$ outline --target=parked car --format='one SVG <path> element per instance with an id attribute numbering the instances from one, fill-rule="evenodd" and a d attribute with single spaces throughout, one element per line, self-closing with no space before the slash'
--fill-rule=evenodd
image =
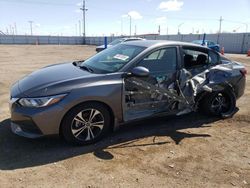
<path id="1" fill-rule="evenodd" d="M 205 41 L 201 40 L 196 40 L 194 41 L 193 42 L 193 43 L 206 46 L 209 48 L 210 48 L 218 52 L 220 52 L 220 45 L 208 40 L 203 40 Z"/>
<path id="2" fill-rule="evenodd" d="M 145 39 L 137 37 L 131 37 L 129 38 L 120 38 L 113 41 L 107 45 L 107 49 L 108 48 L 115 45 L 125 42 L 132 41 L 141 40 L 145 40 Z M 96 52 L 99 52 L 105 49 L 105 45 L 101 45 L 96 47 Z"/>
<path id="3" fill-rule="evenodd" d="M 116 130 L 119 126 L 132 121 L 157 116 L 180 115 L 199 110 L 209 115 L 219 116 L 224 118 L 230 117 L 237 112 L 236 100 L 244 94 L 246 70 L 243 65 L 225 58 L 218 53 L 206 47 L 188 43 L 164 41 L 154 41 L 147 40 L 122 43 L 95 55 L 87 60 L 53 65 L 38 70 L 16 82 L 11 89 L 10 106 L 12 131 L 18 135 L 30 138 L 35 138 L 47 135 L 60 134 L 66 141 L 77 144 L 89 144 L 98 141 L 111 129 Z"/>

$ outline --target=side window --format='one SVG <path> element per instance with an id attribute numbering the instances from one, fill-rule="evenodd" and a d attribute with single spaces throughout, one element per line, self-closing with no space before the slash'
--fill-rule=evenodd
<path id="1" fill-rule="evenodd" d="M 208 54 L 206 52 L 195 49 L 191 49 L 185 48 L 183 50 L 184 66 L 184 67 L 188 69 L 201 67 L 208 64 Z"/>
<path id="2" fill-rule="evenodd" d="M 214 64 L 214 65 L 218 63 L 220 59 L 219 60 L 219 55 L 212 51 L 209 51 L 209 64 Z"/>
<path id="3" fill-rule="evenodd" d="M 176 70 L 177 60 L 177 53 L 176 48 L 164 48 L 166 49 L 161 49 L 151 53 L 142 60 L 139 62 L 138 66 L 142 66 L 147 68 L 151 72 L 171 72 Z"/>

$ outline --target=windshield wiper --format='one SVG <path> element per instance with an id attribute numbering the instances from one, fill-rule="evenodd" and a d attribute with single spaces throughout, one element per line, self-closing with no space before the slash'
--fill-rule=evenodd
<path id="1" fill-rule="evenodd" d="M 75 61 L 74 60 L 73 65 L 78 66 L 79 66 L 85 61 L 83 60 L 79 61 Z"/>
<path id="2" fill-rule="evenodd" d="M 95 72 L 93 71 L 94 70 L 84 65 L 78 67 L 80 67 L 80 68 L 85 70 L 91 73 Z"/>

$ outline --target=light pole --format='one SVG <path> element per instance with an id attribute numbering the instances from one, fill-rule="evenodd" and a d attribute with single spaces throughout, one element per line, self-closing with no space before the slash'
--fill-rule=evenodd
<path id="1" fill-rule="evenodd" d="M 123 18 L 121 18 L 121 36 L 123 36 Z"/>
<path id="2" fill-rule="evenodd" d="M 75 34 L 77 37 L 77 24 L 75 24 Z"/>
<path id="3" fill-rule="evenodd" d="M 32 28 L 33 29 L 32 27 L 33 21 L 28 21 L 30 24 L 30 30 L 32 36 L 33 34 Z"/>
<path id="4" fill-rule="evenodd" d="M 219 20 L 219 33 L 221 33 L 222 27 L 222 20 L 223 22 L 222 15 Z"/>
<path id="5" fill-rule="evenodd" d="M 81 22 L 82 21 L 78 20 L 79 24 L 79 36 L 81 36 Z"/>
<path id="6" fill-rule="evenodd" d="M 128 15 L 130 19 L 130 37 L 132 33 L 132 16 L 128 14 Z"/>
<path id="7" fill-rule="evenodd" d="M 184 22 L 178 25 L 178 36 L 180 33 L 180 28 L 184 23 Z"/>
<path id="8" fill-rule="evenodd" d="M 248 25 L 249 24 L 245 23 L 246 29 L 246 34 L 248 31 Z"/>

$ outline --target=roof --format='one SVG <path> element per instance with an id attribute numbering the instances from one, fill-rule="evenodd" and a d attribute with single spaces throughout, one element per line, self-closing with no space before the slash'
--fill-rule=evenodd
<path id="1" fill-rule="evenodd" d="M 118 39 L 129 40 L 130 39 L 131 40 L 132 39 L 143 40 L 143 38 L 137 37 L 123 37 L 125 38 L 120 38 Z"/>
<path id="2" fill-rule="evenodd" d="M 127 44 L 139 46 L 146 47 L 146 48 L 156 46 L 154 47 L 161 46 L 167 46 L 165 45 L 174 46 L 182 46 L 186 45 L 187 46 L 200 47 L 207 48 L 193 43 L 183 42 L 175 41 L 159 40 L 139 40 L 137 41 L 130 41 L 125 43 Z"/>

